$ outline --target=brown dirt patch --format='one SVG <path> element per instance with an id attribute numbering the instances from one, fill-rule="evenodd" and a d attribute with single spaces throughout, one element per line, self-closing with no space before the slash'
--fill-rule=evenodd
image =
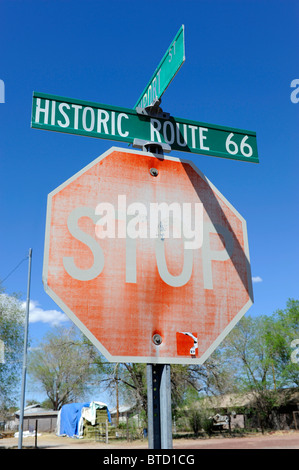
<path id="1" fill-rule="evenodd" d="M 299 449 L 299 431 L 278 431 L 269 433 L 263 435 L 259 433 L 249 435 L 242 437 L 215 437 L 204 439 L 173 439 L 173 449 L 271 449 Z M 148 449 L 148 443 L 146 439 L 129 442 L 117 440 L 110 440 L 108 444 L 91 440 L 81 439 L 76 439 L 65 437 L 59 437 L 54 434 L 43 434 L 37 437 L 37 447 L 40 449 L 102 449 L 110 450 L 117 449 Z M 18 439 L 13 437 L 11 438 L 0 439 L 0 449 L 13 449 L 18 447 Z M 29 437 L 23 438 L 23 448 L 34 448 L 35 442 L 34 437 Z"/>

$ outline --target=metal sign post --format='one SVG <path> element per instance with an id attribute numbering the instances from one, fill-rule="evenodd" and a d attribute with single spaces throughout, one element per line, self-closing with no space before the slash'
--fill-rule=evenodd
<path id="1" fill-rule="evenodd" d="M 22 385 L 21 400 L 19 424 L 19 429 L 18 448 L 20 449 L 22 448 L 23 428 L 24 409 L 25 403 L 25 389 L 26 381 L 27 359 L 28 332 L 29 315 L 30 295 L 31 271 L 32 254 L 32 250 L 30 247 L 28 258 L 29 258 L 28 271 L 27 293 L 26 308 L 25 324 L 24 343 L 23 367 L 22 376 Z"/>
<path id="2" fill-rule="evenodd" d="M 172 449 L 172 425 L 171 402 L 171 391 L 170 368 L 170 364 L 147 364 L 147 388 L 148 410 L 148 443 L 149 449 Z"/>
<path id="3" fill-rule="evenodd" d="M 148 414 L 148 445 L 149 449 L 172 449 L 172 423 L 171 400 L 171 385 L 170 364 L 147 364 L 146 374 L 147 380 L 147 392 Z M 154 152 L 163 156 L 163 147 L 153 143 L 149 143 L 142 148 L 146 152 Z M 160 335 L 155 335 L 158 339 L 155 341 L 157 345 L 160 343 Z"/>

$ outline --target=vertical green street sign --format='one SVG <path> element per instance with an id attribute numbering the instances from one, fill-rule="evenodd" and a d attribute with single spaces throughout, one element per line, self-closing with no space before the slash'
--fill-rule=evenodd
<path id="1" fill-rule="evenodd" d="M 181 67 L 185 60 L 185 48 L 184 25 L 182 25 L 163 57 L 151 78 L 147 85 L 143 91 L 134 107 L 135 109 L 138 107 L 144 108 L 151 105 L 156 99 L 160 99 L 163 94 Z"/>

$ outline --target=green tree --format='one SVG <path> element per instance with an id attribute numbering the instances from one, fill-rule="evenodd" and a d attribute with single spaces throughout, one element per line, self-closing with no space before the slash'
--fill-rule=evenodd
<path id="1" fill-rule="evenodd" d="M 253 318 L 249 316 L 243 317 L 226 339 L 222 345 L 222 350 L 226 360 L 232 363 L 237 371 L 235 378 L 238 390 L 243 393 L 250 392 L 255 397 L 253 408 L 258 416 L 261 428 L 270 427 L 273 417 L 273 411 L 282 401 L 281 388 L 299 386 L 299 365 L 291 361 L 292 350 L 291 345 L 292 340 L 299 337 L 299 302 L 291 299 L 287 303 L 286 309 L 278 310 L 269 316 L 264 315 Z"/>
<path id="2" fill-rule="evenodd" d="M 275 329 L 270 332 L 269 337 L 269 342 L 272 346 L 273 355 L 275 360 L 275 364 L 280 383 L 281 386 L 295 387 L 293 386 L 299 387 L 299 362 L 292 360 L 292 354 L 294 350 L 291 345 L 293 341 L 299 341 L 299 300 L 289 299 L 287 302 L 285 309 L 280 309 L 274 312 L 273 319 L 275 322 Z"/>
<path id="3" fill-rule="evenodd" d="M 189 422 L 192 429 L 196 437 L 197 437 L 199 432 L 202 428 L 202 421 L 200 411 L 197 409 L 193 408 L 189 413 Z"/>
<path id="4" fill-rule="evenodd" d="M 24 325 L 25 311 L 19 298 L 14 295 L 8 295 L 2 292 L 0 295 L 0 338 L 1 342 L 0 363 L 0 409 L 2 413 L 7 409 L 14 404 L 16 399 L 18 398 L 20 382 L 24 343 Z"/>
<path id="5" fill-rule="evenodd" d="M 223 353 L 225 360 L 233 364 L 237 373 L 235 378 L 240 389 L 251 390 L 269 389 L 273 388 L 273 381 L 274 381 L 272 369 L 272 352 L 269 346 L 269 341 L 268 334 L 270 326 L 273 327 L 271 318 L 264 316 L 253 318 L 249 315 L 241 319 L 222 344 Z"/>
<path id="6" fill-rule="evenodd" d="M 250 392 L 252 399 L 252 410 L 257 417 L 262 430 L 269 426 L 270 416 L 274 406 L 278 403 L 278 395 L 275 390 L 276 376 L 273 361 L 273 352 L 269 342 L 269 332 L 274 329 L 273 319 L 265 316 L 255 317 L 247 316 L 242 318 L 226 339 L 223 345 L 224 355 L 232 361 L 238 371 L 236 379 L 240 393 L 246 393 Z"/>
<path id="7" fill-rule="evenodd" d="M 98 372 L 100 369 L 100 361 L 98 354 L 88 341 L 79 333 L 75 327 L 68 328 L 56 327 L 49 333 L 36 349 L 31 352 L 28 370 L 31 377 L 40 384 L 51 403 L 53 409 L 57 410 L 61 408 L 64 404 L 73 402 L 83 398 L 92 384 L 96 374 L 95 365 L 95 357 L 97 357 L 97 362 Z"/>
<path id="8" fill-rule="evenodd" d="M 205 431 L 209 435 L 211 435 L 213 426 L 213 422 L 210 416 L 212 411 L 207 408 L 202 399 L 200 399 L 193 403 L 188 414 L 189 422 L 192 429 L 196 438 L 201 430 Z"/>
<path id="9" fill-rule="evenodd" d="M 223 390 L 226 391 L 231 388 L 228 369 L 223 366 L 216 355 L 213 359 L 209 360 L 203 365 L 186 365 L 172 364 L 170 369 L 171 373 L 171 392 L 173 416 L 175 416 L 177 408 L 190 399 L 187 396 L 193 395 L 194 399 L 198 398 L 200 392 L 206 392 L 215 393 L 219 392 L 219 387 L 223 386 Z M 114 365 L 113 370 L 109 369 L 111 374 L 102 379 L 106 384 L 106 388 L 111 391 L 118 400 L 122 400 L 129 404 L 136 404 L 147 416 L 147 395 L 146 364 L 125 363 Z"/>
<path id="10" fill-rule="evenodd" d="M 110 371 L 110 375 L 103 379 L 106 383 L 106 387 L 116 394 L 116 385 L 119 399 L 124 401 L 128 404 L 137 405 L 147 416 L 147 391 L 146 368 L 146 364 L 134 363 L 120 363 L 122 364 L 115 365 L 113 371 Z M 177 365 L 171 365 L 171 380 L 172 400 L 173 408 L 181 400 L 187 384 L 195 383 L 194 379 L 188 371 L 188 367 Z"/>

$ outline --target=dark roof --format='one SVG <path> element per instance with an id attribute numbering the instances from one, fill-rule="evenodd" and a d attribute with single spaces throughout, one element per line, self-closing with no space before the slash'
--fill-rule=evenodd
<path id="1" fill-rule="evenodd" d="M 59 412 L 59 411 L 48 409 L 42 408 L 40 405 L 36 404 L 24 408 L 24 417 L 28 417 L 33 416 L 31 417 L 38 416 L 49 416 L 54 415 L 56 416 Z M 19 417 L 20 415 L 20 410 L 15 411 L 15 415 Z"/>

